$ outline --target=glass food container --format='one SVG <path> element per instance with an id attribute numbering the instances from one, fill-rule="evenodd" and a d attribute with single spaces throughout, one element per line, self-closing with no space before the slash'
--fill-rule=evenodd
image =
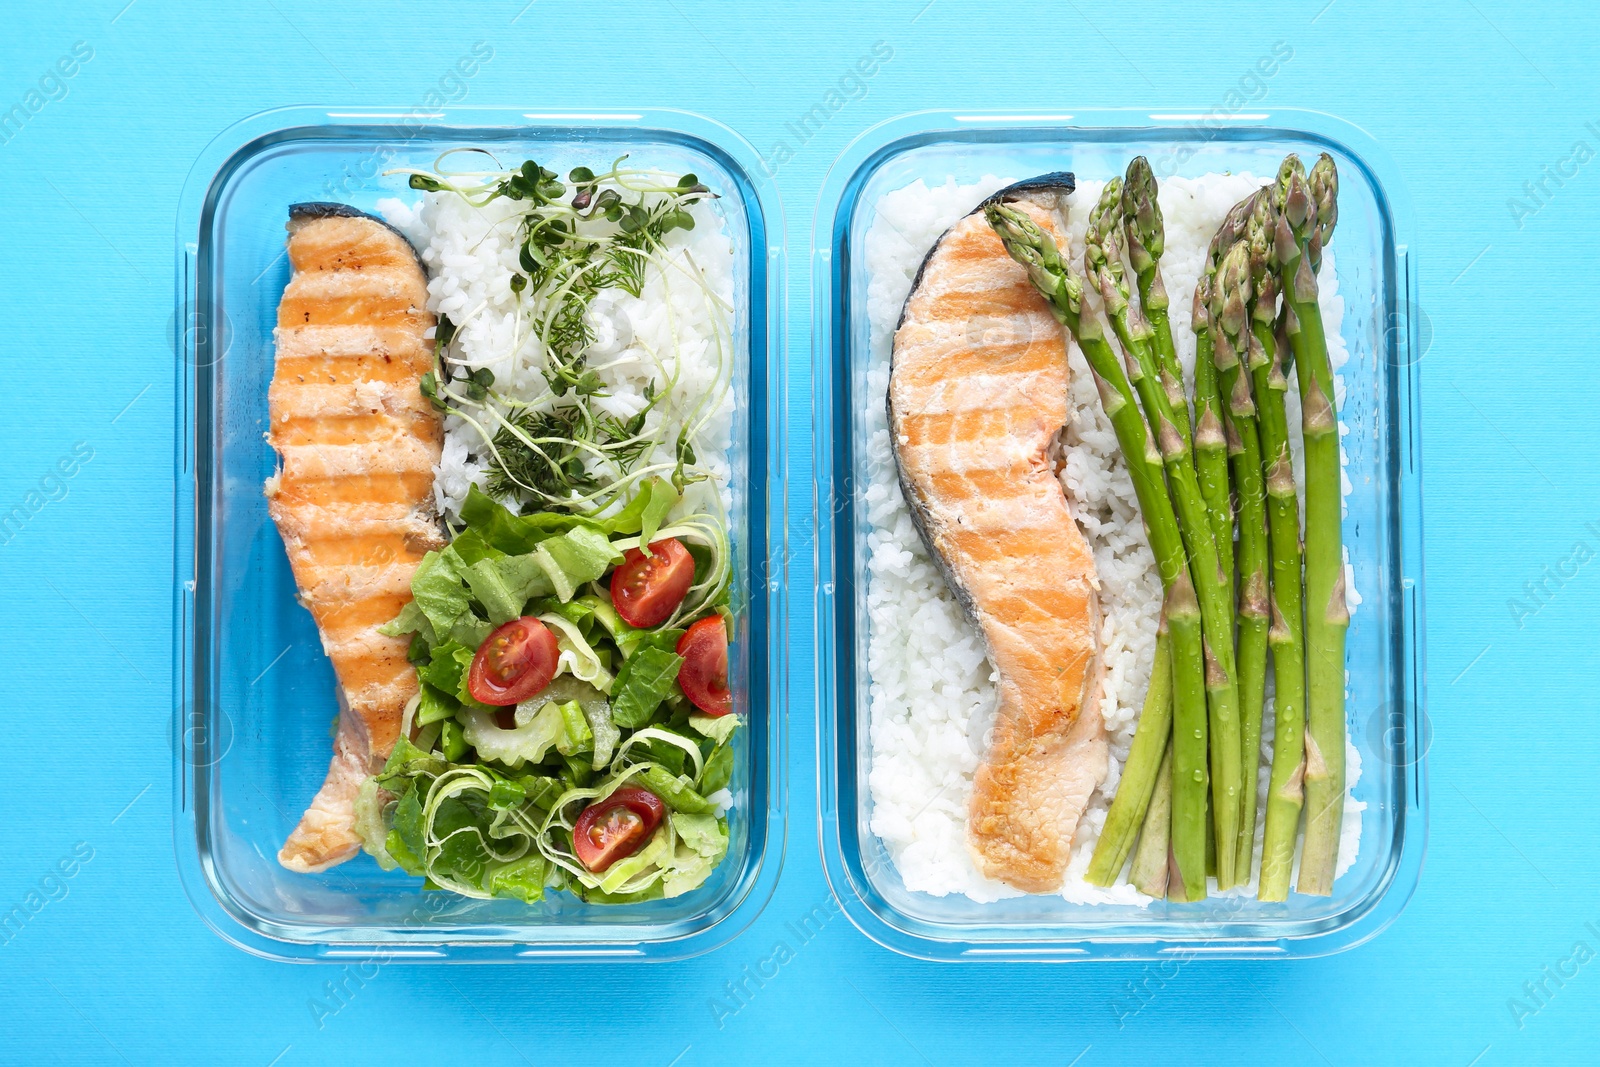
<path id="1" fill-rule="evenodd" d="M 1232 115 L 1115 110 L 1064 113 L 912 114 L 872 128 L 845 150 L 825 181 L 813 237 L 815 457 L 818 500 L 817 682 L 819 697 L 819 798 L 824 869 L 847 915 L 869 937 L 898 952 L 931 959 L 968 961 L 1312 956 L 1348 948 L 1373 936 L 1398 914 L 1418 881 L 1426 839 L 1426 795 L 1418 362 L 1426 320 L 1417 309 L 1408 208 L 1393 165 L 1365 132 L 1324 114 L 1288 111 Z M 1249 896 L 1215 896 L 1196 904 L 1075 905 L 1055 896 L 1029 896 L 981 904 L 961 895 L 937 896 L 908 890 L 871 826 L 866 517 L 865 412 L 885 399 L 867 393 L 869 269 L 864 240 L 880 196 L 923 178 L 929 186 L 991 175 L 1018 180 L 1061 169 L 1100 181 L 1119 174 L 1136 153 L 1148 156 L 1158 178 L 1245 171 L 1270 178 L 1288 151 L 1333 154 L 1341 176 L 1338 226 L 1331 246 L 1345 308 L 1341 331 L 1350 352 L 1341 416 L 1351 484 L 1343 533 L 1361 602 L 1348 633 L 1348 735 L 1363 761 L 1354 797 L 1366 803 L 1358 858 L 1326 898 L 1292 894 L 1286 903 L 1266 905 Z"/>
<path id="2" fill-rule="evenodd" d="M 748 142 L 717 122 L 679 112 L 553 114 L 491 109 L 412 110 L 291 108 L 256 115 L 220 135 L 198 159 L 182 196 L 177 238 L 177 341 L 175 831 L 181 878 L 199 914 L 226 939 L 260 956 L 302 961 L 363 957 L 422 961 L 657 960 L 687 957 L 725 943 L 747 926 L 770 898 L 783 858 L 786 705 L 783 306 L 783 230 L 776 193 Z M 334 676 L 309 613 L 298 604 L 284 551 L 261 489 L 276 460 L 264 438 L 277 303 L 288 277 L 285 224 L 290 203 L 337 200 L 370 211 L 380 197 L 417 197 L 390 167 L 430 167 L 442 151 L 463 146 L 489 147 L 508 167 L 530 157 L 562 174 L 580 164 L 599 170 L 626 151 L 635 162 L 695 174 L 715 192 L 737 256 L 731 528 L 737 625 L 729 681 L 748 726 L 738 733 L 728 853 L 705 885 L 681 897 L 620 906 L 592 906 L 559 892 L 532 906 L 511 900 L 479 901 L 423 890 L 421 880 L 381 869 L 365 855 L 316 876 L 280 868 L 276 853 L 326 773 L 336 704 Z"/>

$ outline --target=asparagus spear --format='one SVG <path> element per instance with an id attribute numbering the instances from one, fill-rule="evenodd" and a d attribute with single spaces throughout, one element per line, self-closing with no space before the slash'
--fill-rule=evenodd
<path id="1" fill-rule="evenodd" d="M 1190 449 L 1178 430 L 1175 413 L 1166 390 L 1162 388 L 1148 324 L 1130 308 L 1115 226 L 1121 181 L 1113 178 L 1091 212 L 1086 233 L 1085 263 L 1090 283 L 1096 285 L 1129 361 L 1129 376 L 1140 397 L 1168 473 L 1171 494 L 1183 540 L 1193 564 L 1192 570 L 1203 622 L 1207 690 L 1211 725 L 1212 810 L 1217 840 L 1228 844 L 1218 849 L 1217 874 L 1220 889 L 1236 885 L 1233 847 L 1241 809 L 1240 726 L 1235 666 L 1233 605 L 1229 603 L 1216 547 Z"/>
<path id="2" fill-rule="evenodd" d="M 1278 215 L 1271 195 L 1258 198 L 1248 231 L 1253 281 L 1252 332 L 1268 358 L 1252 368 L 1263 452 L 1271 567 L 1271 620 L 1268 638 L 1273 657 L 1275 688 L 1275 730 L 1258 898 L 1264 901 L 1284 901 L 1288 894 L 1302 801 L 1305 682 L 1301 595 L 1302 562 L 1298 503 L 1293 476 L 1285 401 L 1287 341 L 1274 330 L 1279 289 L 1273 240 Z"/>
<path id="3" fill-rule="evenodd" d="M 1210 242 L 1206 267 L 1196 287 L 1191 323 L 1196 334 L 1195 385 L 1196 425 L 1194 442 L 1197 472 L 1210 517 L 1230 605 L 1236 603 L 1234 545 L 1234 512 L 1228 473 L 1228 444 L 1224 427 L 1225 410 L 1217 382 L 1214 343 L 1215 330 L 1211 310 L 1216 274 L 1223 255 L 1245 230 L 1247 200 L 1232 208 Z M 1207 408 L 1206 416 L 1201 413 L 1202 404 Z"/>
<path id="4" fill-rule="evenodd" d="M 1158 184 L 1145 156 L 1137 156 L 1129 163 L 1119 198 L 1129 264 L 1134 271 L 1142 309 L 1151 326 L 1162 386 L 1167 391 L 1179 432 L 1187 442 L 1191 433 L 1188 405 L 1183 390 L 1183 374 L 1170 327 L 1169 300 L 1159 269 L 1159 262 L 1164 250 L 1164 224 L 1157 198 Z"/>
<path id="5" fill-rule="evenodd" d="M 1150 680 L 1135 736 L 1122 771 L 1122 779 L 1112 803 L 1085 876 L 1087 883 L 1108 887 L 1115 883 L 1133 846 L 1157 783 L 1158 772 L 1170 740 L 1172 712 L 1172 680 L 1168 633 L 1164 625 L 1157 641 Z M 1165 850 L 1163 846 L 1161 865 L 1165 868 Z"/>
<path id="6" fill-rule="evenodd" d="M 1251 276 L 1248 243 L 1237 239 L 1225 254 L 1218 276 L 1219 289 L 1213 293 L 1212 317 L 1220 329 L 1214 353 L 1227 403 L 1227 431 L 1230 457 L 1238 499 L 1239 539 L 1238 655 L 1242 781 L 1241 812 L 1237 839 L 1227 846 L 1235 850 L 1235 874 L 1240 884 L 1247 883 L 1253 859 L 1259 758 L 1269 624 L 1266 506 L 1256 408 L 1250 383 L 1255 368 L 1267 364 L 1266 352 L 1250 329 Z"/>
<path id="7" fill-rule="evenodd" d="M 1158 772 L 1154 791 L 1150 799 L 1130 871 L 1129 883 L 1148 896 L 1160 898 L 1167 894 L 1169 878 L 1169 849 L 1173 788 L 1173 765 L 1172 746 L 1169 738 Z"/>
<path id="8" fill-rule="evenodd" d="M 1212 529 L 1229 604 L 1234 602 L 1234 519 L 1228 471 L 1227 444 L 1223 427 L 1223 407 L 1217 384 L 1209 306 L 1212 281 L 1218 256 L 1214 238 L 1211 264 L 1198 281 L 1194 297 L 1192 323 L 1196 338 L 1196 357 L 1194 367 L 1195 425 L 1193 443 L 1197 475 Z"/>
<path id="9" fill-rule="evenodd" d="M 1342 478 L 1335 391 L 1320 309 L 1314 265 L 1336 222 L 1337 177 L 1332 158 L 1323 153 L 1308 178 L 1298 157 L 1290 156 L 1280 169 L 1275 198 L 1279 216 L 1275 237 L 1302 407 L 1306 491 L 1305 548 L 1305 629 L 1308 687 L 1308 723 L 1305 739 L 1305 837 L 1297 889 L 1304 894 L 1331 895 L 1337 859 L 1345 786 L 1344 647 L 1349 620 L 1342 553 Z"/>
<path id="10" fill-rule="evenodd" d="M 1114 429 L 1130 473 L 1165 593 L 1164 615 L 1168 625 L 1173 666 L 1173 780 L 1171 846 L 1179 899 L 1202 900 L 1207 892 L 1204 874 L 1204 802 L 1206 787 L 1206 672 L 1199 605 L 1179 526 L 1162 475 L 1162 456 L 1155 449 L 1122 365 L 1106 340 L 1099 320 L 1083 308 L 1083 281 L 1061 256 L 1053 238 L 1024 213 L 1000 202 L 985 205 L 986 217 L 1012 257 L 1026 268 L 1033 285 L 1046 297 L 1056 318 L 1076 337 L 1094 376 L 1103 408 Z"/>

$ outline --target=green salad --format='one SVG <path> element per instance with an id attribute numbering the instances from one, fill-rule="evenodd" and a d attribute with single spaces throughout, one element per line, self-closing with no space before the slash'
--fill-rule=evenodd
<path id="1" fill-rule="evenodd" d="M 441 551 L 428 553 L 412 580 L 414 599 L 383 632 L 411 636 L 410 657 L 420 675 L 420 692 L 385 769 L 362 785 L 357 822 L 367 850 L 383 866 L 425 877 L 432 886 L 479 898 L 510 896 L 532 903 L 548 889 L 565 889 L 588 901 L 613 903 L 679 895 L 702 883 L 727 849 L 728 827 L 715 799 L 733 776 L 733 735 L 739 726 L 726 686 L 727 540 L 711 516 L 694 516 L 656 528 L 679 496 L 669 483 L 653 478 L 616 517 L 600 520 L 548 512 L 519 517 L 474 487 L 460 513 L 467 526 Z M 623 620 L 661 587 L 671 545 L 680 545 L 688 561 L 688 590 L 662 621 L 642 628 Z M 495 676 L 495 635 L 510 632 L 510 668 Z M 555 656 L 520 632 L 539 625 Z M 504 697 L 543 679 L 529 697 L 505 704 Z M 626 803 L 641 791 L 659 800 L 659 807 Z"/>

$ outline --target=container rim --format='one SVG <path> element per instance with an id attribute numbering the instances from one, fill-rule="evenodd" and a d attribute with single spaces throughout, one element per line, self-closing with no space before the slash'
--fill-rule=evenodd
<path id="1" fill-rule="evenodd" d="M 658 108 L 590 110 L 477 107 L 449 109 L 291 106 L 251 114 L 221 132 L 200 152 L 183 185 L 176 218 L 173 632 L 175 671 L 171 729 L 174 783 L 173 835 L 180 881 L 200 918 L 224 940 L 256 956 L 288 962 L 346 962 L 379 958 L 386 962 L 533 962 L 656 961 L 682 959 L 714 949 L 738 936 L 770 902 L 786 853 L 787 723 L 791 681 L 788 671 L 786 425 L 784 227 L 778 191 L 752 145 L 728 126 L 692 112 Z M 748 436 L 753 448 L 749 513 L 752 535 L 747 568 L 753 628 L 763 628 L 766 648 L 751 649 L 752 674 L 764 691 L 764 742 L 753 741 L 752 758 L 766 770 L 752 795 L 751 864 L 715 904 L 717 914 L 708 924 L 662 934 L 659 924 L 594 925 L 594 936 L 536 942 L 486 927 L 484 936 L 462 935 L 463 926 L 441 930 L 439 938 L 350 940 L 331 935 L 348 928 L 247 921 L 227 902 L 201 838 L 206 832 L 199 809 L 200 777 L 209 765 L 210 727 L 197 694 L 201 668 L 196 655 L 197 597 L 208 580 L 200 565 L 200 477 L 205 456 L 198 434 L 199 370 L 208 341 L 198 268 L 217 194 L 234 169 L 263 149 L 292 139 L 336 136 L 352 140 L 364 132 L 379 143 L 418 139 L 470 141 L 476 133 L 502 140 L 543 136 L 621 142 L 631 133 L 677 144 L 717 162 L 733 180 L 749 224 L 749 369 L 752 381 Z"/>
<path id="2" fill-rule="evenodd" d="M 1419 347 L 1415 267 L 1410 243 L 1411 205 L 1392 157 L 1364 130 L 1338 117 L 1308 109 L 1276 108 L 1248 114 L 1177 108 L 1024 109 L 973 111 L 924 110 L 890 118 L 862 132 L 839 154 L 821 185 L 812 231 L 813 334 L 812 338 L 814 505 L 819 529 L 814 549 L 817 583 L 815 611 L 819 844 L 825 878 L 845 914 L 864 935 L 895 952 L 925 960 L 1058 962 L 1084 959 L 1243 958 L 1304 958 L 1341 952 L 1371 939 L 1394 921 L 1416 890 L 1426 850 L 1427 804 Z M 1174 144 L 1292 140 L 1322 145 L 1355 162 L 1377 193 L 1385 227 L 1383 292 L 1388 318 L 1380 367 L 1388 376 L 1389 457 L 1397 476 L 1387 492 L 1396 586 L 1400 593 L 1393 654 L 1402 709 L 1393 730 L 1399 763 L 1394 834 L 1400 839 L 1377 890 L 1344 911 L 1292 934 L 1280 935 L 1259 923 L 1225 934 L 1218 923 L 1177 920 L 1169 925 L 1192 927 L 1193 936 L 1159 936 L 1135 931 L 1106 934 L 1062 923 L 1055 937 L 1007 937 L 1004 924 L 933 923 L 902 912 L 871 889 L 856 836 L 855 786 L 841 772 L 845 744 L 855 746 L 855 683 L 840 661 L 854 662 L 839 633 L 846 608 L 836 590 L 849 588 L 850 533 L 841 520 L 854 507 L 842 488 L 849 472 L 836 439 L 849 433 L 849 398 L 835 386 L 849 350 L 849 225 L 864 187 L 880 166 L 903 152 L 927 145 L 1063 140 L 1077 132 L 1101 142 L 1148 140 L 1153 132 Z"/>

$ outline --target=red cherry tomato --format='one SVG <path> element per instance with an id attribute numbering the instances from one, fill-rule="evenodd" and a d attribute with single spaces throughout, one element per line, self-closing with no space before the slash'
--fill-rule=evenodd
<path id="1" fill-rule="evenodd" d="M 643 788 L 623 786 L 606 798 L 584 809 L 574 825 L 573 842 L 577 858 L 591 872 L 602 873 L 615 862 L 637 852 L 660 825 L 666 810 L 663 800 Z"/>
<path id="2" fill-rule="evenodd" d="M 685 695 L 697 708 L 711 716 L 727 715 L 732 709 L 731 696 L 727 683 L 728 663 L 728 643 L 725 625 L 721 616 L 714 615 L 695 622 L 677 644 L 676 652 L 685 659 L 679 670 L 677 681 Z"/>
<path id="3" fill-rule="evenodd" d="M 693 583 L 695 562 L 687 549 L 675 538 L 650 543 L 651 556 L 647 557 L 637 548 L 628 550 L 611 577 L 610 590 L 615 609 L 624 622 L 636 628 L 652 628 L 665 622 L 684 599 Z"/>
<path id="4" fill-rule="evenodd" d="M 492 632 L 475 653 L 468 676 L 468 689 L 474 698 L 486 704 L 501 706 L 514 705 L 533 696 L 548 686 L 557 672 L 559 655 L 557 639 L 539 619 L 529 616 L 509 621 Z"/>

